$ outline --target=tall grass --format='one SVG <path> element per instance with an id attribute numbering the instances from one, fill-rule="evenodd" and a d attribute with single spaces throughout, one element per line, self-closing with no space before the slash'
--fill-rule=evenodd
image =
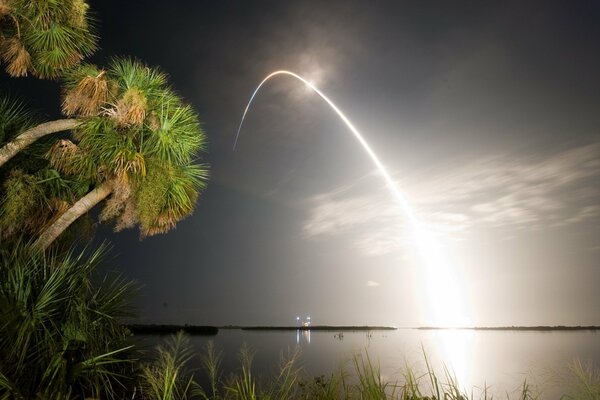
<path id="1" fill-rule="evenodd" d="M 193 355 L 193 349 L 190 345 L 187 337 L 181 331 L 177 335 L 173 336 L 163 345 L 159 345 L 156 349 L 157 355 L 154 361 L 142 366 L 140 380 L 141 395 L 143 399 L 154 400 L 170 400 L 191 398 L 194 386 L 193 375 L 186 370 L 186 365 Z"/>
<path id="2" fill-rule="evenodd" d="M 563 397 L 563 399 L 592 400 L 596 400 L 600 399 L 600 370 L 594 367 L 590 364 L 584 364 L 579 360 L 574 360 L 568 367 L 568 376 L 563 380 L 568 388 L 568 392 Z"/>
<path id="3" fill-rule="evenodd" d="M 194 388 L 186 393 L 186 397 L 171 397 L 175 399 L 232 400 L 335 400 L 339 399 L 353 400 L 491 400 L 495 397 L 485 387 L 477 392 L 468 393 L 461 389 L 454 375 L 446 367 L 441 374 L 434 369 L 424 352 L 426 371 L 420 374 L 407 365 L 396 381 L 386 380 L 382 376 L 379 365 L 371 359 L 368 353 L 355 355 L 350 362 L 350 372 L 343 367 L 329 376 L 309 377 L 299 364 L 299 355 L 297 351 L 281 357 L 278 371 L 269 380 L 255 375 L 252 364 L 254 354 L 246 344 L 242 346 L 239 356 L 240 366 L 238 371 L 223 380 L 220 368 L 222 361 L 222 353 L 216 349 L 210 341 L 202 358 L 202 366 L 207 378 L 206 387 L 202 387 L 191 380 L 190 376 L 181 370 L 186 386 Z M 600 372 L 579 362 L 575 362 L 569 366 L 569 380 L 563 382 L 565 393 L 560 399 L 600 400 Z M 533 400 L 542 398 L 537 391 L 525 380 L 519 391 L 510 395 L 506 394 L 506 399 Z"/>

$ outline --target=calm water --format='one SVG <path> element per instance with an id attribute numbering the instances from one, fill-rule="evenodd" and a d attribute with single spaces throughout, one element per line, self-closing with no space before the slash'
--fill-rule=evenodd
<path id="1" fill-rule="evenodd" d="M 301 347 L 301 363 L 310 376 L 326 375 L 336 371 L 354 355 L 367 351 L 372 361 L 379 361 L 383 377 L 393 382 L 401 378 L 401 371 L 406 363 L 420 371 L 424 371 L 424 361 L 421 349 L 422 345 L 434 367 L 442 375 L 442 361 L 452 370 L 463 387 L 467 388 L 488 386 L 495 395 L 504 395 L 516 391 L 526 378 L 530 382 L 544 387 L 544 398 L 557 398 L 559 391 L 553 382 L 557 381 L 556 374 L 564 371 L 569 362 L 577 358 L 600 367 L 600 332 L 587 331 L 553 332 L 442 330 L 433 331 L 407 330 L 361 332 L 343 332 L 343 337 L 339 337 L 337 332 L 310 331 L 247 331 L 236 329 L 221 329 L 216 337 L 192 336 L 191 341 L 201 355 L 210 339 L 223 354 L 223 370 L 226 374 L 239 369 L 238 353 L 244 342 L 255 352 L 254 369 L 256 375 L 268 375 L 276 371 L 279 355 Z M 159 342 L 159 337 L 143 336 L 141 342 L 148 346 Z M 198 357 L 192 361 L 193 367 L 200 367 L 200 361 Z"/>

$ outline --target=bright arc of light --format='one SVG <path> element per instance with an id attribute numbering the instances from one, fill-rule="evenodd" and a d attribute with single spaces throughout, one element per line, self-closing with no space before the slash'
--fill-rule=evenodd
<path id="1" fill-rule="evenodd" d="M 291 76 L 304 83 L 322 98 L 335 112 L 339 116 L 367 153 L 386 183 L 389 190 L 400 206 L 405 216 L 412 227 L 415 244 L 422 262 L 424 279 L 428 298 L 430 303 L 430 318 L 438 324 L 449 326 L 458 324 L 464 326 L 469 323 L 458 285 L 454 280 L 453 272 L 435 237 L 421 226 L 408 202 L 382 163 L 361 134 L 354 126 L 342 111 L 324 94 L 310 82 L 297 74 L 286 70 L 278 70 L 267 75 L 256 88 L 249 100 L 242 116 L 237 132 L 233 148 L 235 150 L 245 118 L 255 97 L 263 85 L 272 78 L 281 75 Z"/>
<path id="2" fill-rule="evenodd" d="M 323 99 L 338 115 L 350 130 L 365 150 L 383 177 L 389 189 L 400 205 L 406 216 L 413 225 L 417 225 L 417 221 L 411 208 L 384 166 L 366 141 L 360 133 L 341 110 L 324 94 L 310 82 L 298 75 L 292 72 L 284 70 L 280 70 L 271 73 L 262 80 L 253 93 L 243 113 L 237 132 L 233 148 L 235 150 L 240 133 L 242 127 L 246 116 L 253 101 L 263 84 L 272 78 L 278 75 L 286 75 L 291 76 L 299 80 L 309 87 Z"/>

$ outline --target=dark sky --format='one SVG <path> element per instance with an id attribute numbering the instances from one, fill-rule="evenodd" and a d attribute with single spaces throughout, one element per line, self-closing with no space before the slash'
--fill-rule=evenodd
<path id="1" fill-rule="evenodd" d="M 600 264 L 600 111 L 600 5 L 597 1 L 493 2 L 402 1 L 137 1 L 95 0 L 90 4 L 98 19 L 101 49 L 92 60 L 103 65 L 113 55 L 132 55 L 169 73 L 173 86 L 201 115 L 210 143 L 205 159 L 211 165 L 212 179 L 193 216 L 178 225 L 176 231 L 139 242 L 137 231 L 112 235 L 107 227 L 99 232 L 114 243 L 117 267 L 144 285 L 138 300 L 140 319 L 147 322 L 210 324 L 291 324 L 296 315 L 311 315 L 315 323 L 415 325 L 430 322 L 424 293 L 444 298 L 445 292 L 430 293 L 406 231 L 406 222 L 365 153 L 324 102 L 298 82 L 282 76 L 266 84 L 250 111 L 236 151 L 231 150 L 240 116 L 254 87 L 272 70 L 289 69 L 311 80 L 341 108 L 364 135 L 393 176 L 420 219 L 443 244 L 471 322 L 476 325 L 600 324 Z M 56 84 L 31 80 L 6 82 L 13 93 L 37 91 L 57 98 Z M 30 103 L 52 116 L 57 108 L 38 95 Z"/>

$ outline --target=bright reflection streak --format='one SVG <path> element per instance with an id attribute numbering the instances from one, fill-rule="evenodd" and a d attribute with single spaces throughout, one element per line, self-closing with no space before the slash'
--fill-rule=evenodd
<path id="1" fill-rule="evenodd" d="M 233 148 L 235 150 L 245 118 L 254 99 L 262 86 L 273 77 L 280 75 L 290 76 L 304 83 L 322 98 L 335 112 L 345 124 L 367 153 L 386 183 L 387 187 L 403 212 L 411 228 L 411 236 L 418 254 L 422 282 L 425 287 L 425 296 L 428 309 L 426 320 L 432 325 L 448 327 L 467 326 L 471 324 L 466 310 L 462 293 L 464 292 L 458 282 L 455 269 L 450 262 L 443 248 L 432 232 L 424 227 L 418 220 L 408 202 L 375 153 L 360 133 L 341 110 L 313 84 L 302 77 L 292 72 L 284 70 L 280 70 L 271 73 L 262 80 L 255 90 L 250 98 L 242 116 L 237 132 Z M 463 365 L 458 349 L 453 355 L 449 355 L 454 365 Z"/>
<path id="2" fill-rule="evenodd" d="M 455 329 L 449 329 L 445 330 L 439 330 L 432 333 L 437 344 L 438 350 L 442 360 L 448 368 L 458 384 L 464 389 L 472 387 L 471 377 L 472 357 L 472 351 L 473 341 L 475 333 L 471 330 Z"/>
<path id="3" fill-rule="evenodd" d="M 296 344 L 299 344 L 300 342 L 300 332 L 302 332 L 302 336 L 307 343 L 310 344 L 311 342 L 311 330 L 309 329 L 297 329 L 296 332 Z"/>

